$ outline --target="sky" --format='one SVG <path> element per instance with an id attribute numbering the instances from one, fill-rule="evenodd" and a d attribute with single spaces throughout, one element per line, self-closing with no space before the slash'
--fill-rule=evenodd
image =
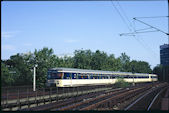
<path id="1" fill-rule="evenodd" d="M 14 55 L 18 53 L 26 53 L 31 52 L 33 53 L 35 49 L 39 50 L 45 47 L 52 48 L 57 56 L 63 56 L 65 55 L 72 56 L 74 51 L 82 49 L 84 50 L 89 49 L 94 52 L 97 50 L 103 51 L 108 54 L 114 54 L 117 59 L 120 55 L 125 52 L 129 56 L 131 60 L 145 61 L 149 63 L 152 68 L 158 64 L 160 64 L 160 50 L 159 46 L 168 43 L 168 39 L 167 35 L 161 32 L 156 32 L 138 33 L 134 36 L 130 35 L 124 35 L 120 36 L 120 34 L 131 33 L 135 31 L 141 29 L 148 28 L 150 27 L 132 19 L 138 17 L 168 16 L 168 5 L 167 0 L 162 0 L 160 1 L 93 1 L 35 1 L 37 2 L 29 1 L 3 1 L 1 5 L 1 60 L 9 59 L 11 55 Z M 160 17 L 158 18 L 136 18 L 155 27 L 156 27 L 165 32 L 168 32 L 168 17 Z M 153 31 L 156 30 L 151 28 L 143 31 Z"/>

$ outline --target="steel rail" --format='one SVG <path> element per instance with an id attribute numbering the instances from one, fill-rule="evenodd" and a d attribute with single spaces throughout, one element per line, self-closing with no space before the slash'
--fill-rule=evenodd
<path id="1" fill-rule="evenodd" d="M 158 89 L 160 87 L 164 87 L 165 85 L 165 83 L 159 86 L 158 87 L 158 88 L 154 88 L 149 91 L 146 92 L 148 93 L 146 93 L 137 99 L 131 104 L 124 109 L 124 111 L 128 110 L 139 101 L 145 97 L 149 94 Z"/>
<path id="2" fill-rule="evenodd" d="M 135 89 L 127 91 L 128 92 L 124 92 L 118 95 L 113 96 L 104 100 L 103 100 L 91 105 L 81 109 L 79 110 L 93 110 L 91 109 L 95 108 L 104 103 L 106 103 L 111 100 L 116 100 L 117 102 L 122 98 L 127 96 L 128 95 L 129 96 L 134 93 L 140 90 L 146 88 L 144 87 L 140 89 L 140 88 Z M 114 105 L 116 104 L 118 103 L 114 103 Z"/>
<path id="3" fill-rule="evenodd" d="M 101 94 L 98 96 L 96 96 L 92 98 L 85 101 L 80 101 L 82 102 L 75 103 L 71 105 L 65 106 L 60 108 L 56 108 L 53 110 L 59 110 L 63 111 L 64 110 L 68 110 L 77 109 L 77 107 L 84 106 L 84 104 L 89 103 L 95 101 L 97 101 L 97 99 L 103 98 L 112 94 L 118 94 L 116 93 L 121 92 L 125 90 L 126 89 L 122 89 L 120 88 L 116 90 L 112 90 L 111 92 L 105 92 Z"/>
<path id="4" fill-rule="evenodd" d="M 163 91 L 167 89 L 167 86 L 166 88 L 162 89 L 153 99 L 149 106 L 148 107 L 147 111 L 149 111 L 153 104 L 157 98 Z"/>
<path id="5" fill-rule="evenodd" d="M 141 88 L 142 90 L 146 89 L 146 90 L 150 88 L 151 87 L 149 84 L 149 87 L 145 86 L 136 87 L 138 88 L 136 89 L 132 88 L 129 90 L 127 90 L 123 91 L 123 93 L 121 92 L 122 94 L 114 95 L 118 93 L 116 92 L 115 94 L 115 91 L 113 95 L 113 93 L 106 94 L 108 95 L 104 94 L 106 95 L 102 95 L 99 97 L 95 97 L 97 98 L 90 99 L 84 102 L 84 101 L 72 104 L 72 105 L 65 106 L 60 108 L 56 108 L 55 110 L 60 110 L 58 111 L 62 110 L 60 111 L 67 110 L 89 110 L 93 108 L 97 107 L 97 105 L 99 105 L 108 101 L 113 98 L 119 97 L 119 95 L 121 95 L 120 98 L 123 97 L 124 97 L 125 94 L 129 94 L 130 93 L 126 93 L 128 92 L 130 92 L 131 95 L 133 92 L 137 92 L 141 90 L 137 90 Z M 126 91 L 128 91 L 126 92 L 125 91 Z"/>

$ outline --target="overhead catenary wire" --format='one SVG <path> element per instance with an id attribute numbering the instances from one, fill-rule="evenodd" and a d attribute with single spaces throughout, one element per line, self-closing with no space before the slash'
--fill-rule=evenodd
<path id="1" fill-rule="evenodd" d="M 152 32 L 157 32 L 157 30 L 152 30 L 154 31 L 150 31 L 138 32 L 137 31 L 133 33 L 126 33 L 122 34 L 124 33 L 120 34 L 120 36 L 124 35 L 128 35 L 133 34 L 133 35 L 137 33 L 141 33 Z"/>
<path id="2" fill-rule="evenodd" d="M 139 42 L 146 51 L 150 51 L 151 54 L 157 58 L 158 54 L 157 56 L 156 53 L 146 44 L 147 45 L 143 44 L 146 43 L 142 40 L 143 41 L 138 40 L 142 38 L 135 38 L 140 36 L 136 35 L 133 34 L 133 35 L 135 39 L 135 41 L 136 39 L 138 43 Z M 135 28 L 135 20 L 133 20 L 133 26 L 132 27 L 135 32 L 142 30 L 151 29 L 151 26 L 150 28 L 146 28 L 137 30 Z"/>
<path id="3" fill-rule="evenodd" d="M 150 29 L 152 29 L 152 27 L 147 27 L 149 28 L 139 29 L 133 31 L 142 31 Z"/>
<path id="4" fill-rule="evenodd" d="M 168 18 L 169 16 L 152 16 L 150 17 L 136 17 L 139 18 L 164 18 L 164 17 Z"/>
<path id="5" fill-rule="evenodd" d="M 160 29 L 146 23 L 138 19 L 136 18 L 138 17 L 132 18 L 135 20 L 139 21 L 139 22 L 144 24 L 157 30 L 158 31 L 159 31 L 167 35 L 169 35 L 169 33 L 167 33 Z"/>
<path id="6" fill-rule="evenodd" d="M 118 0 L 116 0 L 119 7 L 125 18 L 126 18 L 129 23 L 130 27 L 132 27 L 132 24 L 129 19 L 125 12 L 120 4 Z"/>
<path id="7" fill-rule="evenodd" d="M 146 45 L 142 43 L 139 39 L 137 39 L 135 34 L 136 34 L 135 28 L 133 27 L 131 22 L 129 20 L 127 16 L 119 2 L 117 1 L 119 6 L 123 12 L 123 15 L 125 15 L 125 18 L 123 17 L 119 10 L 118 10 L 112 0 L 111 2 L 115 9 L 118 13 L 125 24 L 129 30 L 131 32 L 132 32 L 132 28 L 134 32 L 132 33 L 128 33 L 127 37 L 128 36 L 134 36 L 134 37 L 143 47 L 144 48 L 147 50 L 152 51 L 150 52 L 154 54 L 151 54 L 156 57 L 157 57 L 156 53 L 155 52 L 150 49 L 152 48 L 150 48 Z M 126 22 L 125 19 L 126 17 L 129 23 L 129 26 Z M 154 31 L 146 31 L 149 32 L 156 32 Z M 122 35 L 126 35 L 124 34 L 119 34 Z M 142 33 L 144 32 L 139 32 Z"/>
<path id="8" fill-rule="evenodd" d="M 111 2 L 117 12 L 120 16 L 122 20 L 129 30 L 129 31 L 133 31 L 132 30 L 129 26 L 125 20 L 125 19 L 121 14 L 119 10 L 117 8 L 113 2 L 112 0 Z"/>

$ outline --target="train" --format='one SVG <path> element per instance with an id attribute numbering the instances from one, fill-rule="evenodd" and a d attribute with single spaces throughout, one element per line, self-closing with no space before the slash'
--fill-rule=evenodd
<path id="1" fill-rule="evenodd" d="M 158 76 L 155 74 L 141 73 L 123 72 L 108 71 L 94 70 L 81 69 L 71 68 L 52 68 L 48 70 L 47 75 L 47 80 L 46 85 L 49 87 L 53 86 L 56 87 L 73 87 L 91 85 L 102 85 L 111 84 L 115 84 L 118 79 L 118 78 L 122 78 L 125 81 L 131 83 L 155 82 L 158 81 Z"/>

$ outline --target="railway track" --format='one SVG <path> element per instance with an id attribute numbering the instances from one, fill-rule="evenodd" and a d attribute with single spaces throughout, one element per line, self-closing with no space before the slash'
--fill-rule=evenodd
<path id="1" fill-rule="evenodd" d="M 73 104 L 71 103 L 77 103 L 88 100 L 88 99 L 96 97 L 97 95 L 101 95 L 105 93 L 106 92 L 114 91 L 119 90 L 121 90 L 121 88 L 117 88 L 119 89 L 111 89 L 106 91 L 102 91 L 90 93 L 86 95 L 82 95 L 75 97 L 74 97 L 67 99 L 61 100 L 57 102 L 41 106 L 32 108 L 30 109 L 23 109 L 26 110 L 31 110 L 35 111 L 44 110 L 49 110 L 62 107 L 63 106 L 68 106 Z"/>
<path id="2" fill-rule="evenodd" d="M 101 93 L 98 97 L 98 94 L 94 95 L 96 96 L 91 97 L 87 96 L 89 98 L 85 99 L 84 99 L 79 102 L 75 103 L 71 105 L 66 106 L 58 108 L 51 109 L 53 110 L 51 111 L 59 110 L 63 111 L 64 110 L 78 110 L 82 109 L 87 106 L 89 106 L 101 101 L 101 100 L 110 98 L 112 95 L 116 95 L 120 93 L 124 92 L 128 89 L 122 89 L 118 90 L 112 90 L 111 92 Z"/>
<path id="3" fill-rule="evenodd" d="M 120 102 L 122 102 L 129 98 L 130 98 L 144 91 L 147 91 L 151 89 L 151 86 L 144 86 L 135 88 L 127 89 L 123 89 L 116 91 L 110 92 L 106 94 L 103 94 L 93 98 L 89 99 L 85 101 L 81 101 L 76 103 L 70 104 L 72 105 L 67 105 L 60 107 L 52 109 L 51 110 L 51 111 L 55 111 L 60 110 L 58 111 L 71 110 L 98 110 L 103 108 L 105 108 L 103 109 L 108 108 L 108 110 L 112 110 L 114 109 L 110 109 L 115 105 L 119 103 Z M 157 87 L 159 88 L 164 87 L 162 86 L 164 85 L 160 85 L 160 86 Z"/>
<path id="4" fill-rule="evenodd" d="M 65 100 L 55 103 L 47 105 L 37 107 L 30 109 L 35 111 L 42 110 L 60 111 L 67 110 L 93 110 L 98 109 L 102 106 L 103 107 L 105 106 L 104 102 L 105 104 L 106 102 L 106 106 L 112 107 L 118 103 L 119 102 L 123 101 L 128 98 L 131 98 L 132 96 L 144 91 L 150 89 L 152 85 L 146 85 L 142 86 L 129 88 L 105 91 L 98 93 L 85 95 L 78 97 L 73 97 L 70 99 Z"/>
<path id="5" fill-rule="evenodd" d="M 168 87 L 167 88 L 167 84 L 162 84 L 164 85 L 154 87 L 149 90 L 142 95 L 140 96 L 126 107 L 125 106 L 124 110 L 148 110 L 146 111 L 153 110 L 160 110 L 160 109 L 159 94 L 160 96 L 163 92 L 164 94 L 165 89 L 166 91 Z"/>
<path id="6" fill-rule="evenodd" d="M 109 88 L 96 91 L 88 91 L 86 88 L 86 90 L 81 92 L 81 94 L 77 94 L 69 95 L 68 98 L 65 98 L 66 95 L 59 99 L 58 97 L 60 96 L 58 94 L 56 99 L 56 97 L 52 98 L 54 100 L 49 99 L 46 101 L 52 101 L 47 104 L 37 106 L 33 107 L 25 108 L 16 109 L 19 110 L 30 111 L 28 110 L 35 111 L 48 110 L 55 111 L 74 110 L 115 110 L 114 107 L 118 105 L 119 103 L 123 103 L 123 102 L 140 94 L 145 94 L 151 90 L 154 91 L 156 91 L 158 94 L 159 88 L 163 88 L 166 84 L 162 83 L 156 83 L 152 84 L 146 84 L 138 86 L 134 86 L 129 88 L 124 88 L 114 89 L 113 87 L 109 87 Z M 43 98 L 42 100 L 37 100 L 42 102 L 44 102 Z M 29 103 L 24 103 L 25 105 Z M 129 110 L 131 109 L 126 109 Z M 158 88 L 158 92 L 157 90 Z M 70 89 L 69 91 L 71 91 Z M 34 103 L 36 103 L 35 101 Z M 33 105 L 33 102 L 32 103 Z"/>

